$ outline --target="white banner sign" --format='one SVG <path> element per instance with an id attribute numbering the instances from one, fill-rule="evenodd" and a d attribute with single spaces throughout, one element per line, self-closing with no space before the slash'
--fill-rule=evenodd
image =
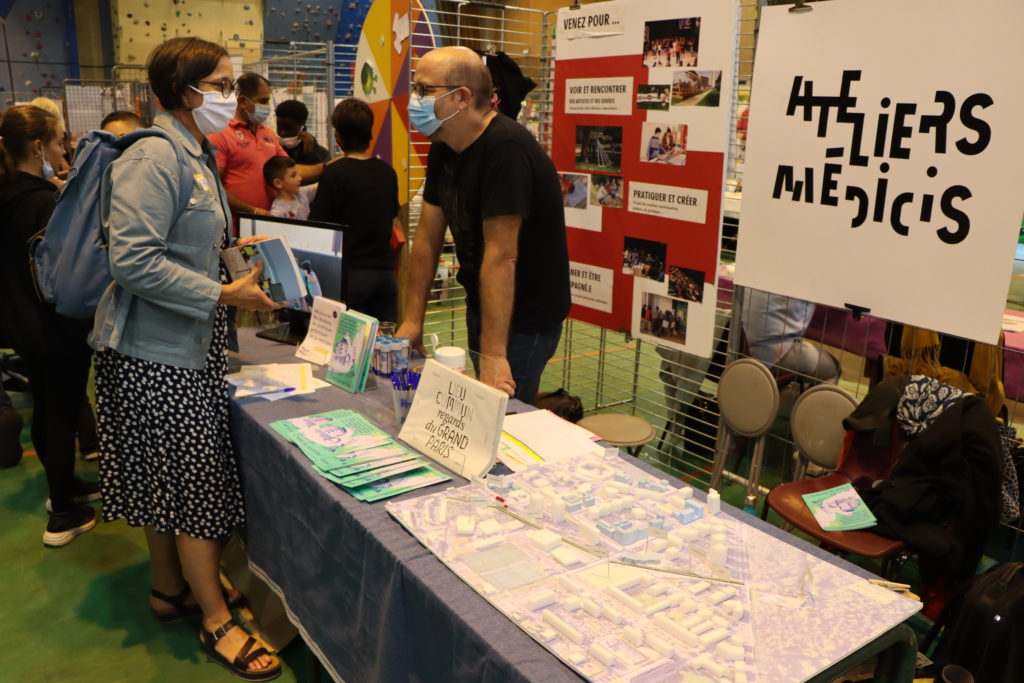
<path id="1" fill-rule="evenodd" d="M 623 26 L 621 8 L 588 7 L 577 10 L 572 10 L 565 14 L 560 16 L 561 25 L 559 34 L 570 40 L 585 38 L 596 38 L 619 35 L 623 34 Z"/>
<path id="2" fill-rule="evenodd" d="M 632 212 L 699 223 L 706 222 L 707 203 L 707 191 L 698 189 L 674 187 L 634 181 L 628 183 L 628 209 Z"/>
<path id="3" fill-rule="evenodd" d="M 1024 205 L 1019 169 L 1024 147 L 1020 126 L 1024 95 L 1016 79 L 1007 77 L 1007 65 L 1024 63 L 1024 44 L 1017 33 L 1024 24 L 1024 3 L 980 0 L 964 13 L 962 3 L 946 0 L 864 0 L 813 4 L 813 11 L 792 15 L 785 6 L 763 8 L 750 113 L 741 225 L 736 272 L 736 283 L 840 307 L 848 304 L 865 307 L 874 315 L 994 344 L 999 333 Z M 948 31 L 950 17 L 956 17 L 955 49 L 935 37 Z"/>
<path id="4" fill-rule="evenodd" d="M 506 394 L 430 359 L 424 365 L 420 382 L 407 418 L 399 434 L 399 438 L 447 468 L 465 477 L 484 476 L 494 464 L 508 399 Z"/>
<path id="5" fill-rule="evenodd" d="M 570 282 L 572 303 L 605 312 L 612 312 L 613 270 L 576 262 L 570 260 Z"/>
<path id="6" fill-rule="evenodd" d="M 633 77 L 610 77 L 604 78 L 570 79 L 566 81 L 565 111 L 569 114 L 594 114 L 630 116 L 633 112 Z"/>

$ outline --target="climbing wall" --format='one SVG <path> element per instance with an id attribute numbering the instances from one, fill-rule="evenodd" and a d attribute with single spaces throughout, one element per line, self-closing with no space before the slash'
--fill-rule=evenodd
<path id="1" fill-rule="evenodd" d="M 354 0 L 320 4 L 293 0 L 267 0 L 264 4 L 264 29 L 265 39 L 269 41 L 324 42 L 354 43 L 358 38 L 363 22 L 371 4 L 371 0 Z"/>
<path id="2" fill-rule="evenodd" d="M 154 47 L 168 38 L 180 36 L 196 36 L 222 44 L 229 40 L 253 41 L 247 45 L 253 53 L 243 55 L 244 61 L 254 61 L 260 57 L 260 42 L 263 38 L 264 3 L 259 1 L 225 0 L 111 0 L 115 60 L 117 64 L 143 64 Z"/>
<path id="3" fill-rule="evenodd" d="M 4 31 L 0 35 L 0 56 L 10 55 L 10 63 L 0 64 L 0 93 L 4 106 L 28 100 L 46 92 L 47 88 L 59 88 L 64 79 L 78 77 L 78 62 L 74 40 L 74 22 L 70 0 L 44 1 L 13 0 L 15 1 L 0 3 L 0 9 L 6 10 Z"/>

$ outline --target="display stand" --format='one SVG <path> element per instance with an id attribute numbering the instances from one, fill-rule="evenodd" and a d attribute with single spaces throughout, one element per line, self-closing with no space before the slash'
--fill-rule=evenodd
<path id="1" fill-rule="evenodd" d="M 736 3 L 701 0 L 667 4 L 653 0 L 625 0 L 558 11 L 552 156 L 561 175 L 569 243 L 574 318 L 614 330 L 628 330 L 635 337 L 705 357 L 712 353 L 725 165 L 730 136 L 735 67 Z"/>

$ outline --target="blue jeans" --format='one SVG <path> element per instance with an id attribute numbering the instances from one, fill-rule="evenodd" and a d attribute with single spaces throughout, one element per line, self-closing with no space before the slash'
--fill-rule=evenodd
<path id="1" fill-rule="evenodd" d="M 547 362 L 556 350 L 561 334 L 562 326 L 560 324 L 547 329 L 526 333 L 510 333 L 506 353 L 513 379 L 516 384 L 515 398 L 530 404 L 535 400 L 542 374 Z M 470 352 L 479 353 L 480 343 L 480 326 L 479 313 L 467 305 L 466 320 Z M 479 375 L 478 358 L 474 355 L 473 362 Z"/>

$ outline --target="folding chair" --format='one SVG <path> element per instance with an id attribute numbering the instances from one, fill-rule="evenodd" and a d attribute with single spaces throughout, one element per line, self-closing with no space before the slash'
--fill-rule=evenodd
<path id="1" fill-rule="evenodd" d="M 732 448 L 733 434 L 755 440 L 746 487 L 746 501 L 748 505 L 756 501 L 765 448 L 765 436 L 777 415 L 779 407 L 779 391 L 776 379 L 764 364 L 752 358 L 740 358 L 729 363 L 724 369 L 718 384 L 718 397 L 722 431 L 722 435 L 713 465 L 711 487 L 719 489 L 726 461 Z"/>
<path id="2" fill-rule="evenodd" d="M 840 554 L 851 553 L 867 557 L 883 559 L 882 574 L 891 577 L 895 575 L 907 557 L 905 544 L 901 541 L 886 538 L 866 530 L 852 531 L 824 531 L 807 506 L 802 496 L 849 483 L 861 477 L 877 480 L 885 477 L 894 463 L 902 442 L 895 424 L 892 446 L 884 450 L 873 446 L 871 433 L 845 433 L 842 422 L 856 407 L 856 400 L 847 391 L 832 385 L 819 385 L 802 394 L 795 404 L 791 416 L 791 432 L 802 459 L 833 471 L 817 478 L 799 480 L 777 486 L 768 493 L 761 518 L 766 518 L 768 508 L 774 510 L 784 521 L 816 539 L 823 548 Z M 798 468 L 797 475 L 802 478 L 805 468 Z"/>

